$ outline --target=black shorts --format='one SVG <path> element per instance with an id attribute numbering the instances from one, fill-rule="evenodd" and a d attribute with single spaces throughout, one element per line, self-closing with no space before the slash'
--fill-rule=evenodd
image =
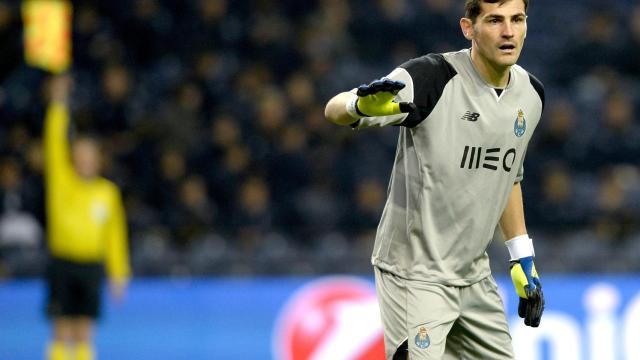
<path id="1" fill-rule="evenodd" d="M 47 270 L 46 278 L 48 290 L 48 298 L 46 308 L 47 313 L 50 317 L 67 316 L 87 316 L 95 319 L 99 316 L 102 290 L 104 279 L 104 272 L 102 264 L 89 264 L 73 262 L 54 258 L 50 260 Z"/>

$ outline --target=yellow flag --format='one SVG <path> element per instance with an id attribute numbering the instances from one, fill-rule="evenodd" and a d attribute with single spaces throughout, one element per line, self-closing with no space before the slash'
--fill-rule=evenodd
<path id="1" fill-rule="evenodd" d="M 25 60 L 27 64 L 55 73 L 63 72 L 68 69 L 71 63 L 71 30 L 72 8 L 70 1 L 66 0 L 22 0 L 22 14 L 24 26 L 24 42 Z"/>

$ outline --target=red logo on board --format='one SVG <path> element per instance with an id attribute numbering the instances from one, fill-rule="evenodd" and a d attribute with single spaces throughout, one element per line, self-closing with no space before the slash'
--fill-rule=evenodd
<path id="1" fill-rule="evenodd" d="M 274 359 L 279 360 L 384 360 L 384 345 L 379 311 L 374 288 L 371 283 L 354 277 L 328 277 L 308 284 L 294 294 L 284 307 L 276 323 L 273 341 Z"/>

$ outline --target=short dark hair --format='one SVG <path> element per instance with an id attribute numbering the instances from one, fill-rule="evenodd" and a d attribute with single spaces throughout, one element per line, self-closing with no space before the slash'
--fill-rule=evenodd
<path id="1" fill-rule="evenodd" d="M 471 19 L 474 24 L 476 19 L 481 11 L 481 3 L 498 3 L 502 4 L 510 0 L 466 0 L 465 7 L 465 17 Z M 526 14 L 529 4 L 529 0 L 522 0 L 524 4 L 525 8 L 525 12 Z"/>

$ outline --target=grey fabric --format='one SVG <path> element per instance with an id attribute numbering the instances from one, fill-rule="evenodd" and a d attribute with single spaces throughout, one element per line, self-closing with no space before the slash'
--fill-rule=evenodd
<path id="1" fill-rule="evenodd" d="M 415 59 L 394 70 L 388 77 L 408 84 L 398 95 L 397 101 L 413 101 L 430 114 L 420 122 L 412 121 L 411 127 L 401 126 L 394 164 L 388 191 L 388 197 L 377 232 L 372 258 L 372 265 L 406 279 L 418 280 L 453 286 L 468 286 L 490 275 L 489 261 L 486 252 L 514 184 L 522 180 L 524 156 L 530 139 L 541 117 L 542 103 L 540 92 L 533 86 L 528 73 L 518 65 L 512 66 L 508 85 L 500 96 L 480 76 L 472 64 L 469 49 Z M 390 125 L 402 125 L 408 115 L 364 118 L 358 123 L 358 129 Z M 438 78 L 434 88 L 426 75 L 446 68 L 451 78 L 442 83 L 448 76 Z M 434 97 L 434 89 L 441 89 L 442 93 Z M 436 62 L 447 62 L 447 67 Z M 428 96 L 430 100 L 425 100 L 420 97 Z"/>
<path id="2" fill-rule="evenodd" d="M 385 340 L 386 359 L 392 360 L 396 351 L 405 340 L 407 343 L 411 360 L 450 359 L 466 360 L 485 359 L 499 360 L 515 358 L 514 356 L 503 304 L 498 294 L 494 279 L 490 276 L 472 285 L 462 287 L 446 286 L 441 284 L 403 279 L 395 275 L 375 268 L 376 288 L 380 304 Z"/>

